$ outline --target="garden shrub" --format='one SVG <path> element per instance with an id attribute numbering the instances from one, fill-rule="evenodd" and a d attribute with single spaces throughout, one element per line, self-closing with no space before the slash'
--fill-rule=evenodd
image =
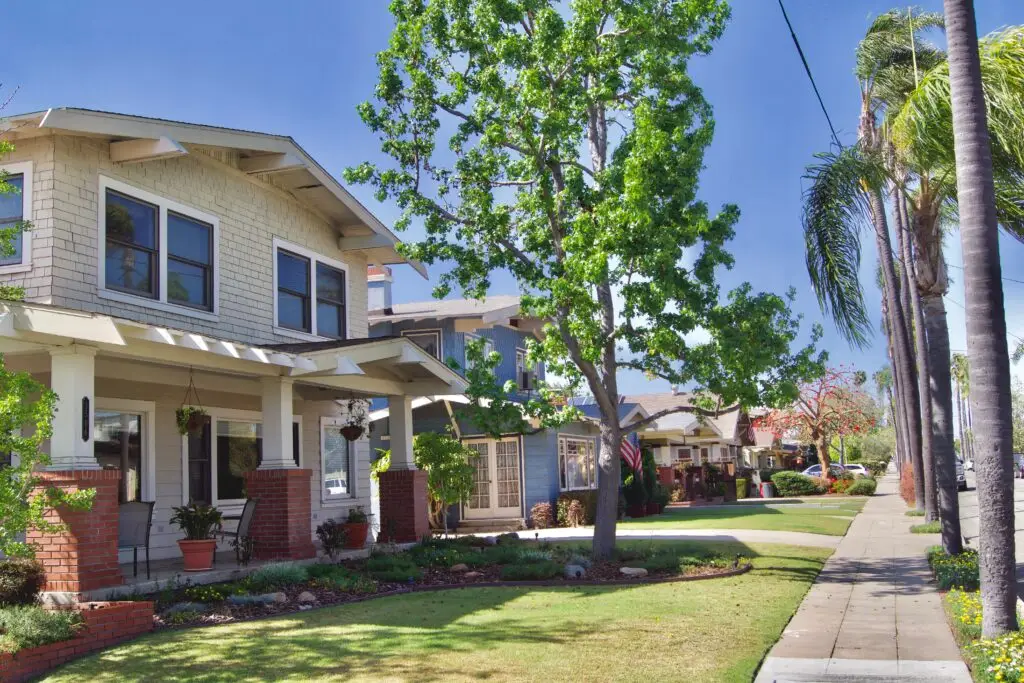
<path id="1" fill-rule="evenodd" d="M 184 594 L 189 600 L 201 603 L 219 602 L 224 600 L 228 596 L 227 586 L 201 585 L 187 587 L 184 591 Z"/>
<path id="2" fill-rule="evenodd" d="M 495 539 L 495 545 L 516 545 L 521 544 L 522 540 L 517 533 L 511 532 L 498 535 Z"/>
<path id="3" fill-rule="evenodd" d="M 900 476 L 900 495 L 909 507 L 914 507 L 916 502 L 913 474 L 913 468 L 911 462 L 904 462 L 901 469 Z"/>
<path id="4" fill-rule="evenodd" d="M 586 522 L 585 511 L 582 504 L 579 500 L 569 500 L 565 515 L 565 522 L 564 526 L 569 527 L 580 527 L 584 526 Z"/>
<path id="5" fill-rule="evenodd" d="M 954 589 L 947 594 L 945 600 L 951 616 L 951 622 L 961 642 L 975 640 L 981 637 L 982 609 L 980 596 L 979 592 L 971 592 Z"/>
<path id="6" fill-rule="evenodd" d="M 526 549 L 519 552 L 518 561 L 519 564 L 528 564 L 545 562 L 552 560 L 552 554 L 553 553 L 541 550 Z"/>
<path id="7" fill-rule="evenodd" d="M 82 621 L 78 612 L 69 610 L 47 610 L 35 605 L 16 605 L 0 608 L 0 652 L 16 652 L 23 649 L 71 639 L 75 636 L 78 628 Z"/>
<path id="8" fill-rule="evenodd" d="M 422 571 L 415 564 L 411 558 L 405 555 L 387 555 L 381 554 L 371 556 L 366 562 L 366 568 L 372 577 L 380 581 L 406 583 L 419 579 L 422 575 Z"/>
<path id="9" fill-rule="evenodd" d="M 328 519 L 317 527 L 315 532 L 322 545 L 324 551 L 329 557 L 333 559 L 339 551 L 343 550 L 347 536 L 347 530 L 344 525 L 333 519 Z"/>
<path id="10" fill-rule="evenodd" d="M 307 567 L 282 563 L 280 564 L 269 564 L 262 567 L 249 576 L 249 580 L 254 590 L 268 590 L 273 588 L 302 583 L 308 580 Z"/>
<path id="11" fill-rule="evenodd" d="M 45 582 L 45 575 L 42 565 L 32 559 L 10 559 L 0 560 L 0 606 L 15 605 L 30 605 L 35 603 L 39 593 Z"/>
<path id="12" fill-rule="evenodd" d="M 852 478 L 841 477 L 832 482 L 829 488 L 829 492 L 833 494 L 846 494 L 851 487 L 853 486 L 854 482 Z"/>
<path id="13" fill-rule="evenodd" d="M 377 586 L 375 580 L 339 565 L 321 564 L 309 566 L 309 576 L 313 583 L 321 587 L 362 594 L 376 592 Z"/>
<path id="14" fill-rule="evenodd" d="M 501 576 L 502 580 L 543 580 L 553 578 L 562 574 L 562 565 L 550 560 L 543 560 L 543 561 L 519 564 L 510 564 L 502 567 Z"/>
<path id="15" fill-rule="evenodd" d="M 796 472 L 788 471 L 781 471 L 773 473 L 771 481 L 776 487 L 778 495 L 784 497 L 814 495 L 819 494 L 823 491 L 815 482 L 812 478 Z"/>
<path id="16" fill-rule="evenodd" d="M 846 495 L 857 496 L 872 496 L 876 491 L 877 483 L 874 479 L 863 477 L 854 481 L 846 490 Z"/>
<path id="17" fill-rule="evenodd" d="M 888 468 L 889 460 L 880 460 L 866 463 L 869 471 L 873 476 L 880 476 L 884 475 Z"/>
<path id="18" fill-rule="evenodd" d="M 555 523 L 555 516 L 553 507 L 550 502 L 545 501 L 536 503 L 531 507 L 530 516 L 533 529 L 545 529 L 553 527 Z"/>
<path id="19" fill-rule="evenodd" d="M 936 577 L 937 583 L 940 590 L 950 590 L 954 588 L 970 591 L 978 590 L 980 586 L 978 555 L 976 550 L 966 550 L 958 555 L 950 556 L 939 546 L 933 546 L 928 549 L 927 554 L 928 561 Z"/>
<path id="20" fill-rule="evenodd" d="M 573 490 L 564 492 L 558 497 L 556 505 L 557 513 L 557 521 L 559 526 L 586 526 L 593 525 L 596 517 L 597 501 L 597 490 Z M 577 524 L 570 524 L 569 514 L 571 501 L 579 501 L 580 510 L 575 517 L 581 517 L 581 521 Z"/>
<path id="21" fill-rule="evenodd" d="M 423 567 L 450 567 L 463 561 L 464 552 L 450 544 L 442 545 L 424 544 L 415 547 L 409 552 L 409 556 L 416 565 Z"/>
<path id="22" fill-rule="evenodd" d="M 790 470 L 779 468 L 766 468 L 758 470 L 758 475 L 761 482 L 771 482 L 774 475 L 780 472 L 790 472 Z"/>

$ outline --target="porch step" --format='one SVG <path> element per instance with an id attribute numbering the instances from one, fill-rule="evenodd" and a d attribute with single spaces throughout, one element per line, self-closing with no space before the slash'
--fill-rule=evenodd
<path id="1" fill-rule="evenodd" d="M 507 518 L 505 519 L 469 520 L 461 520 L 458 527 L 458 533 L 463 534 L 518 531 L 526 529 L 525 521 L 521 518 Z"/>

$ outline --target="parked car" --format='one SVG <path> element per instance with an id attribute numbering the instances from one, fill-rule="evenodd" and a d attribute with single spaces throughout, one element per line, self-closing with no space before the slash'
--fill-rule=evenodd
<path id="1" fill-rule="evenodd" d="M 861 464 L 847 464 L 843 466 L 847 472 L 855 475 L 859 475 L 868 476 L 869 472 L 865 466 Z"/>
<path id="2" fill-rule="evenodd" d="M 803 475 L 813 477 L 818 477 L 822 476 L 822 470 L 820 462 L 809 467 L 802 472 Z M 833 477 L 837 477 L 843 474 L 845 470 L 844 467 L 835 463 L 830 463 L 830 472 Z"/>
<path id="3" fill-rule="evenodd" d="M 968 487 L 965 474 L 965 468 L 963 462 L 958 459 L 956 462 L 956 467 L 957 489 L 960 491 L 966 491 Z"/>

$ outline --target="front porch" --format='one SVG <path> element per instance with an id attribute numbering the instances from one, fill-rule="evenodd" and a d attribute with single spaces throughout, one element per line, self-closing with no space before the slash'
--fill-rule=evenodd
<path id="1" fill-rule="evenodd" d="M 364 339 L 255 347 L 198 334 L 34 304 L 0 305 L 0 350 L 9 369 L 27 372 L 59 394 L 49 447 L 51 464 L 40 476 L 50 485 L 73 489 L 94 488 L 97 496 L 88 512 L 52 511 L 69 528 L 61 534 L 28 533 L 47 572 L 48 592 L 95 597 L 119 588 L 140 591 L 177 580 L 200 584 L 232 579 L 272 561 L 316 561 L 315 528 L 326 519 L 344 519 L 352 507 L 370 509 L 369 446 L 367 434 L 350 443 L 340 432 L 347 423 L 348 402 L 385 394 L 398 408 L 392 435 L 392 470 L 383 482 L 380 527 L 388 529 L 396 541 L 416 541 L 426 528 L 425 477 L 412 463 L 411 401 L 419 395 L 463 390 L 463 379 L 406 339 Z M 184 574 L 177 541 L 184 536 L 170 521 L 173 508 L 193 501 L 211 504 L 227 516 L 239 514 L 247 498 L 257 500 L 250 535 L 255 542 L 253 562 L 240 571 L 227 543 L 221 542 L 218 563 L 210 573 Z M 131 576 L 131 551 L 118 551 L 119 505 L 136 501 L 154 504 L 150 528 L 151 578 L 145 579 L 145 551 L 140 549 L 139 577 Z M 185 436 L 179 432 L 175 412 L 184 403 L 201 405 L 205 413 L 201 430 Z M 199 398 L 182 398 L 192 384 Z"/>

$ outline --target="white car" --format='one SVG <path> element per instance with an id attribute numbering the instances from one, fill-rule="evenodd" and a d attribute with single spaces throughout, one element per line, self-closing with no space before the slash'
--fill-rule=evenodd
<path id="1" fill-rule="evenodd" d="M 857 475 L 861 475 L 868 476 L 869 474 L 868 470 L 863 465 L 859 464 L 848 464 L 844 466 L 846 471 L 852 474 Z"/>
<path id="2" fill-rule="evenodd" d="M 955 466 L 956 473 L 957 487 L 958 491 L 966 491 L 968 488 L 965 473 L 964 463 L 958 459 Z"/>
<path id="3" fill-rule="evenodd" d="M 820 462 L 809 467 L 802 472 L 803 475 L 813 477 L 821 477 L 822 470 Z M 830 463 L 830 472 L 833 477 L 840 476 L 844 471 L 844 467 L 835 463 Z"/>

